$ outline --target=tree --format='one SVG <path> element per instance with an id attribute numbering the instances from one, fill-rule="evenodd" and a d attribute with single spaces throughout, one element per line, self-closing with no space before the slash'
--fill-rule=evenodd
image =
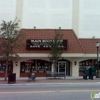
<path id="1" fill-rule="evenodd" d="M 56 71 L 56 66 L 57 60 L 59 60 L 60 59 L 63 52 L 62 42 L 61 42 L 63 35 L 64 34 L 62 34 L 58 31 L 55 30 L 55 34 L 53 42 L 50 43 L 51 49 L 50 47 L 49 58 L 52 63 L 52 67 L 54 72 Z"/>
<path id="2" fill-rule="evenodd" d="M 15 58 L 19 57 L 18 56 L 16 52 L 14 52 L 14 49 L 21 49 L 22 45 L 24 45 L 25 33 L 21 31 L 21 34 L 19 34 L 19 29 L 18 25 L 19 21 L 15 19 L 14 21 L 8 21 L 10 22 L 3 21 L 0 26 L 0 55 L 1 59 L 5 60 L 6 62 L 5 77 L 5 82 L 7 79 L 8 65 L 8 61 L 12 60 L 12 57 Z"/>

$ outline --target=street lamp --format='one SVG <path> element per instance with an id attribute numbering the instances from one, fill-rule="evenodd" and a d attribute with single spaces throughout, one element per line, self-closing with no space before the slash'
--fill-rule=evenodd
<path id="1" fill-rule="evenodd" d="M 97 54 L 97 69 L 96 78 L 99 78 L 99 49 L 100 43 L 98 42 L 96 42 Z"/>

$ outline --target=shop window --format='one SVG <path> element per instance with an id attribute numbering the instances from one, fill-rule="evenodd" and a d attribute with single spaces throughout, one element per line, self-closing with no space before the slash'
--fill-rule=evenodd
<path id="1" fill-rule="evenodd" d="M 39 61 L 37 64 L 37 71 L 42 72 L 45 70 L 44 62 L 40 61 L 42 62 Z"/>
<path id="2" fill-rule="evenodd" d="M 4 73 L 6 68 L 6 66 L 4 62 L 1 62 L 0 65 L 0 73 Z"/>
<path id="3" fill-rule="evenodd" d="M 5 73 L 6 67 L 6 62 L 4 61 L 0 61 L 0 73 Z M 13 71 L 13 62 L 9 61 L 8 64 L 8 73 L 12 73 Z"/>
<path id="4" fill-rule="evenodd" d="M 51 63 L 47 62 L 49 63 L 45 62 L 45 71 L 51 71 Z"/>
<path id="5" fill-rule="evenodd" d="M 25 65 L 25 73 L 30 72 L 31 72 L 31 63 L 26 62 Z"/>
<path id="6" fill-rule="evenodd" d="M 12 62 L 8 62 L 8 73 L 12 73 L 13 71 L 13 63 Z"/>
<path id="7" fill-rule="evenodd" d="M 20 72 L 24 73 L 28 73 L 36 71 L 35 64 L 35 62 L 30 62 L 26 61 L 28 62 L 21 62 L 21 65 Z"/>
<path id="8" fill-rule="evenodd" d="M 44 70 L 44 72 L 49 71 L 51 71 L 51 63 L 46 61 L 38 61 L 37 66 L 39 72 L 43 72 Z"/>
<path id="9" fill-rule="evenodd" d="M 79 62 L 79 72 L 82 72 L 84 68 L 86 68 L 90 66 L 92 67 L 96 67 L 97 69 L 97 60 L 95 59 L 89 59 L 91 60 L 87 60 Z M 100 69 L 100 60 L 99 62 L 99 71 Z"/>
<path id="10" fill-rule="evenodd" d="M 21 74 L 22 73 L 26 73 L 37 72 L 42 72 L 51 71 L 51 63 L 46 61 L 40 60 L 36 60 L 38 61 L 31 62 L 21 62 L 20 66 L 21 64 L 20 69 Z M 37 64 L 35 63 L 37 62 Z"/>

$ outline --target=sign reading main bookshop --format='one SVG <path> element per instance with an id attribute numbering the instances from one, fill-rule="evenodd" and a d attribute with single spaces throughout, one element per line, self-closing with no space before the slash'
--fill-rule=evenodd
<path id="1" fill-rule="evenodd" d="M 28 39 L 26 42 L 26 48 L 29 49 L 50 49 L 51 48 L 50 43 L 55 41 L 51 39 Z M 60 43 L 59 47 L 66 49 L 67 47 L 67 40 L 57 40 L 61 42 Z"/>

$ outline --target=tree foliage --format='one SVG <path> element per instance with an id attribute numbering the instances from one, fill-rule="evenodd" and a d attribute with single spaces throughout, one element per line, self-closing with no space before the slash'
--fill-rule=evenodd
<path id="1" fill-rule="evenodd" d="M 55 31 L 55 34 L 53 42 L 50 43 L 51 49 L 50 47 L 49 58 L 52 63 L 56 64 L 57 60 L 59 60 L 60 59 L 63 52 L 63 48 L 60 46 L 62 45 L 60 40 L 62 40 L 63 34 L 62 35 L 59 31 Z M 55 66 L 56 66 L 57 65 L 55 65 Z"/>
<path id="2" fill-rule="evenodd" d="M 17 57 L 18 57 L 17 53 L 13 51 L 16 49 L 21 49 L 21 48 L 24 44 L 25 37 L 25 33 L 24 33 L 21 31 L 20 35 L 19 32 L 20 31 L 18 26 L 19 22 L 19 21 L 15 19 L 14 21 L 8 21 L 10 22 L 3 21 L 0 26 L 0 58 L 4 60 L 6 60 L 6 68 L 5 75 L 5 79 L 6 81 L 8 66 L 8 61 L 12 60 L 12 56 L 13 58 L 13 59 Z"/>

